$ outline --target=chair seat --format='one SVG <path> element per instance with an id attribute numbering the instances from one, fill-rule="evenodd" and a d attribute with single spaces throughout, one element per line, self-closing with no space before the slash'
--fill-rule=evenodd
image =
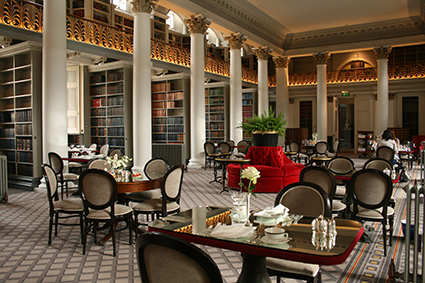
<path id="1" fill-rule="evenodd" d="M 151 199 L 142 202 L 138 204 L 134 207 L 132 208 L 136 211 L 151 212 L 161 212 L 162 210 L 162 199 Z M 167 202 L 167 212 L 178 210 L 181 206 L 175 202 Z"/>
<path id="2" fill-rule="evenodd" d="M 266 258 L 266 266 L 267 268 L 282 272 L 293 273 L 314 277 L 317 275 L 320 270 L 320 266 L 316 264 L 311 264 L 299 262 L 288 260 L 283 259 L 271 258 L 267 257 L 269 258 Z"/>
<path id="3" fill-rule="evenodd" d="M 66 181 L 76 180 L 78 179 L 78 175 L 73 173 L 63 173 L 63 179 Z"/>
<path id="4" fill-rule="evenodd" d="M 382 214 L 381 216 L 382 208 L 374 210 L 372 209 L 367 209 L 362 207 L 358 207 L 359 210 L 356 216 L 360 218 L 377 219 L 382 219 Z M 387 210 L 387 216 L 391 216 L 394 215 L 394 210 L 392 207 L 388 207 Z M 353 211 L 353 205 L 350 206 L 350 211 Z"/>
<path id="5" fill-rule="evenodd" d="M 339 200 L 333 200 L 332 203 L 332 211 L 337 212 L 338 212 L 342 211 L 346 209 L 346 205 Z"/>
<path id="6" fill-rule="evenodd" d="M 93 210 L 89 209 L 89 213 L 86 217 L 90 219 L 105 220 L 111 219 L 110 218 L 110 210 L 108 207 L 107 209 L 99 210 Z M 115 216 L 123 216 L 132 212 L 132 208 L 129 207 L 124 205 L 116 204 L 115 205 Z"/>
<path id="7" fill-rule="evenodd" d="M 140 202 L 151 199 L 159 199 L 162 197 L 161 190 L 160 188 L 152 190 L 147 191 L 131 193 L 127 194 L 125 197 L 126 200 L 134 202 Z"/>
<path id="8" fill-rule="evenodd" d="M 69 162 L 68 165 L 69 168 L 81 168 L 82 166 L 82 164 L 77 162 Z"/>
<path id="9" fill-rule="evenodd" d="M 337 187 L 335 193 L 334 198 L 341 198 L 345 197 L 346 193 L 346 187 L 344 186 L 337 185 Z"/>
<path id="10" fill-rule="evenodd" d="M 83 208 L 83 203 L 81 198 L 68 198 L 68 199 L 57 201 L 53 203 L 54 210 L 59 211 L 57 210 L 68 211 L 83 211 L 84 207 Z"/>

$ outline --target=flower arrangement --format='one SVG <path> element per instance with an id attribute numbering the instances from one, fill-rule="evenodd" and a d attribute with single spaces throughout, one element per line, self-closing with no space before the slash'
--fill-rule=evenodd
<path id="1" fill-rule="evenodd" d="M 247 194 L 253 194 L 255 197 L 255 195 L 253 192 L 255 188 L 258 178 L 262 177 L 261 176 L 259 171 L 254 167 L 250 166 L 243 170 L 242 171 L 241 179 L 245 178 L 249 180 L 249 183 L 247 188 L 242 181 L 239 184 L 241 188 L 241 192 L 243 188 L 244 189 L 247 191 Z"/>
<path id="2" fill-rule="evenodd" d="M 113 157 L 109 156 L 108 155 L 105 159 L 107 163 L 111 165 L 112 168 L 116 170 L 119 169 L 124 169 L 129 161 L 132 161 L 132 158 L 128 158 L 130 157 L 124 155 L 119 158 L 118 155 L 114 155 Z"/>
<path id="3" fill-rule="evenodd" d="M 313 133 L 312 136 L 313 141 L 317 141 L 318 137 L 318 134 L 317 133 Z"/>

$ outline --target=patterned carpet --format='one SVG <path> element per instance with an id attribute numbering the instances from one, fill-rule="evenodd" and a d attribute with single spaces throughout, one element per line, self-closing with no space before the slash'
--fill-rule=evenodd
<path id="1" fill-rule="evenodd" d="M 82 255 L 82 246 L 80 242 L 79 227 L 60 226 L 58 237 L 54 238 L 51 246 L 47 246 L 48 236 L 48 206 L 45 193 L 34 191 L 20 191 L 9 195 L 9 202 L 0 206 L 0 282 L 140 282 L 134 247 L 128 244 L 128 231 L 124 230 L 117 233 L 117 257 L 112 257 L 112 245 L 111 241 L 106 242 L 105 246 L 98 246 L 93 243 L 93 238 L 89 236 L 88 241 L 88 251 L 86 255 Z M 380 225 L 370 223 L 376 232 L 372 232 L 372 239 L 370 244 L 359 242 L 350 256 L 344 264 L 339 265 L 322 267 L 322 276 L 323 282 L 386 282 L 390 259 L 394 258 L 399 271 L 403 249 L 400 222 L 405 212 L 405 194 L 402 188 L 406 183 L 396 184 L 393 196 L 396 200 L 395 236 L 387 257 L 383 256 L 382 234 Z M 191 170 L 185 174 L 182 195 L 182 208 L 187 209 L 197 205 L 231 206 L 231 199 L 228 193 L 217 194 L 221 189 L 221 184 L 208 182 L 213 179 L 213 173 L 211 169 L 205 170 Z M 208 252 L 219 266 L 225 282 L 236 282 L 242 264 L 239 253 L 206 246 L 199 246 Z M 259 209 L 273 204 L 276 194 L 257 194 L 257 198 L 252 199 L 252 209 Z M 410 172 L 414 179 L 418 174 L 415 169 Z M 361 164 L 365 160 L 356 160 L 356 164 Z M 298 282 L 296 280 L 285 280 L 281 282 Z"/>

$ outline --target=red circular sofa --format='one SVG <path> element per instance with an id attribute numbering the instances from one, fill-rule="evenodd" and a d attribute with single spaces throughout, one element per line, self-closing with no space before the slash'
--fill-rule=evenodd
<path id="1" fill-rule="evenodd" d="M 301 171 L 305 166 L 301 164 L 292 162 L 284 153 L 281 146 L 270 147 L 260 146 L 251 146 L 246 154 L 245 159 L 251 159 L 250 163 L 242 165 L 244 169 L 250 166 L 254 166 L 259 171 L 261 176 L 258 180 L 254 193 L 277 193 L 285 186 L 299 181 L 299 176 Z M 228 187 L 239 188 L 240 176 L 240 164 L 229 164 L 227 168 Z M 246 186 L 248 185 L 248 179 L 242 179 Z"/>

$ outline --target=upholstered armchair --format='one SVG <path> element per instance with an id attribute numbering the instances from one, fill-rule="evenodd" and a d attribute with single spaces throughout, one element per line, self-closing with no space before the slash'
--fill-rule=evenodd
<path id="1" fill-rule="evenodd" d="M 256 146 L 251 146 L 246 154 L 245 159 L 251 159 L 250 163 L 243 165 L 244 169 L 250 166 L 253 166 L 260 171 L 261 177 L 259 178 L 254 192 L 256 193 L 279 192 L 283 187 L 299 180 L 299 175 L 304 166 L 304 165 L 292 162 L 284 153 L 282 147 L 278 146 L 274 147 Z M 237 188 L 240 181 L 240 164 L 230 164 L 227 166 L 228 186 Z M 242 180 L 248 185 L 247 179 Z"/>

